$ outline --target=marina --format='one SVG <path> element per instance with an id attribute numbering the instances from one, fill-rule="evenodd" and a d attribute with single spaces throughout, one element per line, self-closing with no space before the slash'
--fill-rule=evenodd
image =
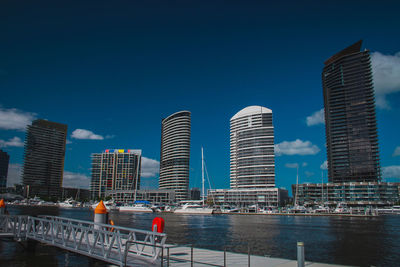
<path id="1" fill-rule="evenodd" d="M 112 211 L 109 215 L 109 219 L 113 220 L 116 226 L 145 230 L 149 231 L 154 217 L 161 216 L 165 221 L 166 244 L 176 246 L 170 250 L 172 267 L 174 253 L 182 253 L 183 260 L 190 258 L 190 246 L 194 247 L 194 260 L 202 255 L 215 256 L 216 265 L 223 263 L 224 251 L 233 259 L 236 254 L 240 254 L 243 262 L 247 262 L 247 256 L 250 248 L 252 267 L 257 261 L 258 257 L 263 260 L 281 259 L 281 263 L 285 262 L 290 266 L 296 263 L 297 253 L 296 245 L 298 241 L 304 241 L 306 261 L 324 264 L 362 266 L 371 265 L 382 266 L 380 265 L 393 266 L 400 257 L 398 253 L 400 237 L 396 230 L 400 227 L 400 217 L 390 215 L 371 217 L 326 216 L 299 216 L 253 215 L 245 214 L 241 215 L 229 214 L 201 215 L 166 213 L 123 213 Z M 72 262 L 87 262 L 88 258 L 38 244 L 34 253 L 24 250 L 16 244 L 2 241 L 0 245 L 4 248 L 0 253 L 0 258 L 16 266 L 29 254 L 29 258 L 34 259 L 40 257 L 45 261 L 53 261 L 60 262 L 54 266 L 65 266 L 65 261 Z M 46 214 L 53 216 L 73 218 L 78 220 L 93 221 L 93 211 L 85 208 L 66 209 L 42 207 L 9 206 L 8 211 L 12 214 L 29 214 L 35 216 Z M 215 255 L 208 252 L 214 251 Z"/>

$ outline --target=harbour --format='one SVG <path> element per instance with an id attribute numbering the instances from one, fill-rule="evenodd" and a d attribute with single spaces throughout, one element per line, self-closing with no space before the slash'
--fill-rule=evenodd
<path id="1" fill-rule="evenodd" d="M 165 213 L 129 213 L 109 212 L 109 218 L 113 220 L 117 226 L 127 227 L 144 230 L 150 230 L 152 221 L 157 215 L 165 220 L 165 232 L 167 236 L 167 243 L 182 246 L 192 245 L 197 249 L 220 251 L 220 261 L 223 261 L 223 252 L 244 254 L 244 262 L 249 251 L 252 256 L 268 257 L 295 261 L 297 250 L 296 245 L 298 241 L 304 242 L 306 261 L 327 264 L 361 266 L 394 266 L 400 259 L 398 252 L 400 250 L 398 230 L 400 226 L 400 217 L 391 215 L 372 217 L 315 216 L 238 215 L 234 214 L 196 215 Z M 50 266 L 75 266 L 77 262 L 85 265 L 106 266 L 107 264 L 73 253 L 39 244 L 34 253 L 25 250 L 16 243 L 1 241 L 0 257 L 5 264 L 16 266 L 24 266 L 29 259 L 34 262 L 40 258 L 43 262 L 51 263 Z M 20 214 L 36 216 L 45 214 L 82 220 L 93 221 L 93 211 L 85 208 L 66 209 L 42 207 L 8 206 L 9 214 Z"/>

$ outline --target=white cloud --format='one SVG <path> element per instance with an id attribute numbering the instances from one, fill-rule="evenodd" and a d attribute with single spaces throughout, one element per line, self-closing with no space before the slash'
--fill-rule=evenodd
<path id="1" fill-rule="evenodd" d="M 14 186 L 14 184 L 21 184 L 22 182 L 22 170 L 23 168 L 21 164 L 9 164 L 8 170 L 7 181 L 7 187 L 8 187 Z"/>
<path id="2" fill-rule="evenodd" d="M 327 170 L 328 168 L 328 164 L 326 159 L 320 166 L 320 169 L 323 170 Z"/>
<path id="3" fill-rule="evenodd" d="M 25 145 L 19 137 L 13 137 L 7 141 L 0 139 L 0 147 L 22 147 Z"/>
<path id="4" fill-rule="evenodd" d="M 384 109 L 390 109 L 390 105 L 386 98 L 387 95 L 397 92 L 400 92 L 400 51 L 393 55 L 384 55 L 379 52 L 375 52 L 371 54 L 371 62 L 373 75 L 373 79 L 376 98 L 376 103 L 377 107 Z"/>
<path id="5" fill-rule="evenodd" d="M 322 108 L 322 109 L 315 112 L 311 115 L 306 118 L 306 122 L 307 126 L 311 126 L 320 124 L 324 124 L 325 122 L 324 108 Z"/>
<path id="6" fill-rule="evenodd" d="M 277 156 L 284 155 L 313 155 L 317 154 L 320 150 L 316 145 L 314 145 L 309 141 L 303 141 L 299 139 L 294 140 L 296 141 L 284 141 L 280 143 L 275 145 L 275 153 Z"/>
<path id="7" fill-rule="evenodd" d="M 107 135 L 106 134 L 105 139 L 111 139 L 115 137 L 115 135 Z"/>
<path id="8" fill-rule="evenodd" d="M 392 156 L 395 157 L 396 156 L 400 156 L 400 146 L 396 147 L 394 151 Z"/>
<path id="9" fill-rule="evenodd" d="M 66 144 L 72 144 L 73 142 L 71 140 L 67 139 L 66 142 Z"/>
<path id="10" fill-rule="evenodd" d="M 0 107 L 0 129 L 25 131 L 27 125 L 31 124 L 31 123 L 36 117 L 36 113 L 24 112 L 14 108 L 10 109 L 5 109 Z"/>
<path id="11" fill-rule="evenodd" d="M 90 185 L 91 177 L 81 173 L 77 173 L 66 171 L 64 171 L 63 178 L 63 187 L 89 189 Z"/>
<path id="12" fill-rule="evenodd" d="M 382 177 L 386 179 L 387 178 L 400 178 L 400 166 L 392 165 L 394 166 L 391 166 L 383 167 L 383 173 Z"/>
<path id="13" fill-rule="evenodd" d="M 298 168 L 299 166 L 299 164 L 297 163 L 287 163 L 286 162 L 285 167 L 290 168 Z"/>
<path id="14" fill-rule="evenodd" d="M 92 131 L 84 129 L 77 129 L 73 131 L 71 137 L 77 139 L 81 139 L 98 140 L 103 140 L 104 138 L 103 136 L 95 134 Z"/>
<path id="15" fill-rule="evenodd" d="M 148 178 L 157 176 L 159 173 L 160 164 L 159 161 L 152 159 L 144 157 L 142 157 L 141 166 L 141 177 Z"/>
<path id="16" fill-rule="evenodd" d="M 307 162 L 303 162 L 302 165 L 302 167 L 304 167 L 308 166 L 308 163 Z"/>
<path id="17" fill-rule="evenodd" d="M 313 176 L 315 174 L 313 172 L 305 171 L 306 176 L 309 177 Z"/>

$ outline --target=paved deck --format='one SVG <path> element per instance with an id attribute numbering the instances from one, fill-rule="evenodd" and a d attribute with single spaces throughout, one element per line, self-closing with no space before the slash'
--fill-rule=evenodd
<path id="1" fill-rule="evenodd" d="M 224 252 L 220 251 L 197 248 L 193 248 L 193 266 L 200 267 L 211 266 L 238 266 L 243 267 L 248 266 L 248 254 L 243 254 L 230 252 L 226 252 L 226 263 L 224 264 Z M 297 261 L 285 259 L 266 257 L 262 256 L 250 255 L 250 266 L 253 267 L 277 266 L 282 267 L 297 267 Z M 191 258 L 191 248 L 186 246 L 181 247 L 176 247 L 170 248 L 170 257 L 169 266 L 178 267 L 185 267 L 190 266 Z M 319 267 L 326 267 L 343 266 L 341 265 L 328 264 L 320 263 L 306 262 L 304 266 Z M 166 252 L 164 252 L 164 266 L 168 266 L 166 258 Z"/>

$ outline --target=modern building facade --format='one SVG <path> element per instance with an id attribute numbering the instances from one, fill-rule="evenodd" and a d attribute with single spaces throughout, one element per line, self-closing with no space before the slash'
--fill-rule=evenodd
<path id="1" fill-rule="evenodd" d="M 376 182 L 380 181 L 380 170 L 377 127 L 375 111 L 375 105 L 370 56 L 368 50 L 361 51 L 362 40 L 334 55 L 323 63 L 325 64 L 322 74 L 322 79 L 324 98 L 328 170 L 329 182 L 333 183 L 354 182 Z"/>
<path id="2" fill-rule="evenodd" d="M 175 190 L 165 190 L 159 189 L 157 190 L 123 190 L 107 191 L 107 195 L 113 198 L 117 202 L 133 203 L 136 201 L 148 201 L 154 204 L 171 204 L 175 203 Z"/>
<path id="3" fill-rule="evenodd" d="M 400 183 L 374 182 L 347 182 L 343 183 L 321 183 L 315 184 L 307 183 L 298 185 L 298 203 L 301 205 L 310 205 L 321 204 L 333 206 L 341 202 L 345 202 L 351 206 L 390 206 L 399 203 L 400 199 Z M 296 194 L 296 185 L 291 185 L 294 198 Z"/>
<path id="4" fill-rule="evenodd" d="M 92 199 L 97 199 L 106 197 L 110 191 L 119 192 L 130 190 L 134 192 L 140 189 L 141 156 L 141 150 L 131 149 L 107 149 L 101 153 L 92 153 L 92 175 L 90 191 Z M 123 196 L 120 200 L 123 201 Z"/>
<path id="5" fill-rule="evenodd" d="M 230 189 L 217 189 L 208 191 L 208 200 L 220 205 L 226 204 L 244 207 L 251 205 L 257 205 L 261 207 L 274 206 L 279 206 L 283 204 L 287 198 L 287 190 L 281 189 L 275 187 L 275 166 L 274 143 L 274 131 L 272 113 L 270 109 L 259 106 L 250 106 L 241 110 L 232 117 L 230 121 Z"/>
<path id="6" fill-rule="evenodd" d="M 274 207 L 283 206 L 287 203 L 288 195 L 288 191 L 284 189 L 273 187 L 275 188 L 253 189 L 222 189 L 208 190 L 207 200 L 212 202 L 218 205 L 229 205 L 239 207 L 247 207 L 252 205 L 256 205 L 261 208 L 262 207 Z"/>
<path id="7" fill-rule="evenodd" d="M 63 178 L 64 160 L 65 156 L 67 129 L 67 125 L 40 119 L 32 122 L 32 125 L 28 125 L 26 133 L 24 157 L 23 178 L 23 184 L 26 189 L 26 193 L 28 197 L 32 197 L 36 196 L 48 198 L 59 198 L 61 195 L 61 190 Z"/>
<path id="8" fill-rule="evenodd" d="M 272 111 L 267 108 L 259 106 L 248 106 L 237 113 L 230 119 L 230 185 L 231 189 L 253 189 L 270 188 L 275 187 L 275 171 L 274 148 L 274 129 L 272 119 Z"/>
<path id="9" fill-rule="evenodd" d="M 162 120 L 161 145 L 160 162 L 160 166 L 159 189 L 171 190 L 175 190 L 175 196 L 177 201 L 186 200 L 189 198 L 189 171 L 190 149 L 191 121 L 191 113 L 188 111 L 181 111 L 171 115 L 168 117 Z"/>
<path id="10" fill-rule="evenodd" d="M 9 158 L 10 158 L 7 152 L 3 151 L 0 148 L 0 192 L 4 192 L 7 186 L 7 181 L 9 162 Z"/>

